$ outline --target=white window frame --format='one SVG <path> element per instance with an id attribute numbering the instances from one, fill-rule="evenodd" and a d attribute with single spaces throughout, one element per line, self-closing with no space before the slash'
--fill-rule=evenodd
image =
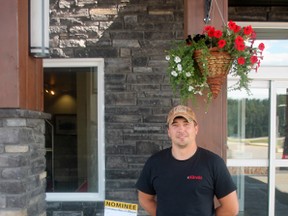
<path id="1" fill-rule="evenodd" d="M 252 83 L 256 84 L 258 82 L 270 89 L 270 128 L 269 135 L 270 133 L 269 148 L 270 155 L 267 160 L 235 159 L 227 159 L 227 167 L 237 167 L 254 166 L 266 167 L 269 169 L 268 180 L 269 191 L 268 206 L 268 215 L 274 215 L 275 211 L 275 177 L 276 179 L 275 172 L 276 167 L 288 167 L 287 161 L 281 160 L 275 158 L 275 146 L 276 130 L 275 132 L 276 124 L 276 88 L 282 85 L 286 87 L 287 86 L 288 76 L 287 72 L 288 66 L 282 66 L 264 65 L 260 67 L 258 72 L 249 74 L 249 78 L 252 78 Z M 251 25 L 257 32 L 257 29 L 266 30 L 268 32 L 262 33 L 261 37 L 269 39 L 285 39 L 287 38 L 282 38 L 281 31 L 287 31 L 288 27 L 287 22 L 277 23 L 279 22 L 236 22 L 241 26 L 246 26 Z M 228 81 L 232 82 L 238 80 L 228 74 Z M 273 29 L 273 34 L 268 31 Z"/>
<path id="2" fill-rule="evenodd" d="M 43 68 L 57 68 L 61 67 L 66 68 L 89 67 L 97 67 L 97 75 L 98 107 L 98 132 L 98 169 L 99 173 L 98 180 L 98 187 L 99 189 L 97 193 L 82 193 L 78 192 L 64 193 L 52 192 L 46 193 L 46 201 L 50 202 L 55 201 L 103 201 L 105 198 L 105 117 L 105 106 L 104 95 L 105 91 L 104 86 L 104 58 L 71 58 L 67 59 L 63 58 L 64 59 L 43 59 Z"/>

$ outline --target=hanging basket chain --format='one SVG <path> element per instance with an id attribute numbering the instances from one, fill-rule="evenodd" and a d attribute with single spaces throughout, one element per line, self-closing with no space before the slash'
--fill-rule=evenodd
<path id="1" fill-rule="evenodd" d="M 211 21 L 211 13 L 213 5 L 213 1 L 215 1 L 216 6 L 222 21 L 223 25 L 227 24 L 226 23 L 224 19 L 224 17 L 222 13 L 218 4 L 217 0 L 211 0 L 209 7 L 209 10 L 207 15 L 205 19 L 204 17 L 205 26 L 206 25 Z"/>

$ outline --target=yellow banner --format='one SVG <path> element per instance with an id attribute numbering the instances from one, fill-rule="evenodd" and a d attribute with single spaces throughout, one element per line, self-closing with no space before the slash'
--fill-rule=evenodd
<path id="1" fill-rule="evenodd" d="M 137 212 L 138 208 L 138 205 L 137 204 L 129 203 L 114 201 L 109 200 L 105 200 L 105 207 L 113 208 L 123 210 L 127 210 Z"/>

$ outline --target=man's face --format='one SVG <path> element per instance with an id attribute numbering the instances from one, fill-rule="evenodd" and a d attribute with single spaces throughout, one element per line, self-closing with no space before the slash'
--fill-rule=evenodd
<path id="1" fill-rule="evenodd" d="M 169 124 L 168 131 L 168 136 L 171 138 L 172 144 L 180 148 L 184 148 L 189 145 L 196 145 L 196 136 L 198 132 L 198 126 L 194 121 L 190 122 L 188 122 L 185 118 L 181 117 L 176 117 L 170 125 Z"/>

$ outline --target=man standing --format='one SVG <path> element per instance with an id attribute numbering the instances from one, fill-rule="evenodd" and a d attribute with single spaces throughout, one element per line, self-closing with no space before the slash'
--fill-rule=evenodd
<path id="1" fill-rule="evenodd" d="M 235 187 L 227 168 L 222 158 L 215 154 L 196 145 L 196 136 L 198 132 L 198 124 L 194 113 L 190 107 L 180 105 L 173 108 L 169 113 L 167 118 L 168 134 L 172 143 L 172 147 L 163 150 L 151 156 L 147 161 L 136 184 L 138 191 L 139 204 L 152 216 L 227 216 L 233 216 L 238 214 L 238 201 Z M 219 205 L 216 209 L 214 206 L 214 195 L 218 199 Z"/>

